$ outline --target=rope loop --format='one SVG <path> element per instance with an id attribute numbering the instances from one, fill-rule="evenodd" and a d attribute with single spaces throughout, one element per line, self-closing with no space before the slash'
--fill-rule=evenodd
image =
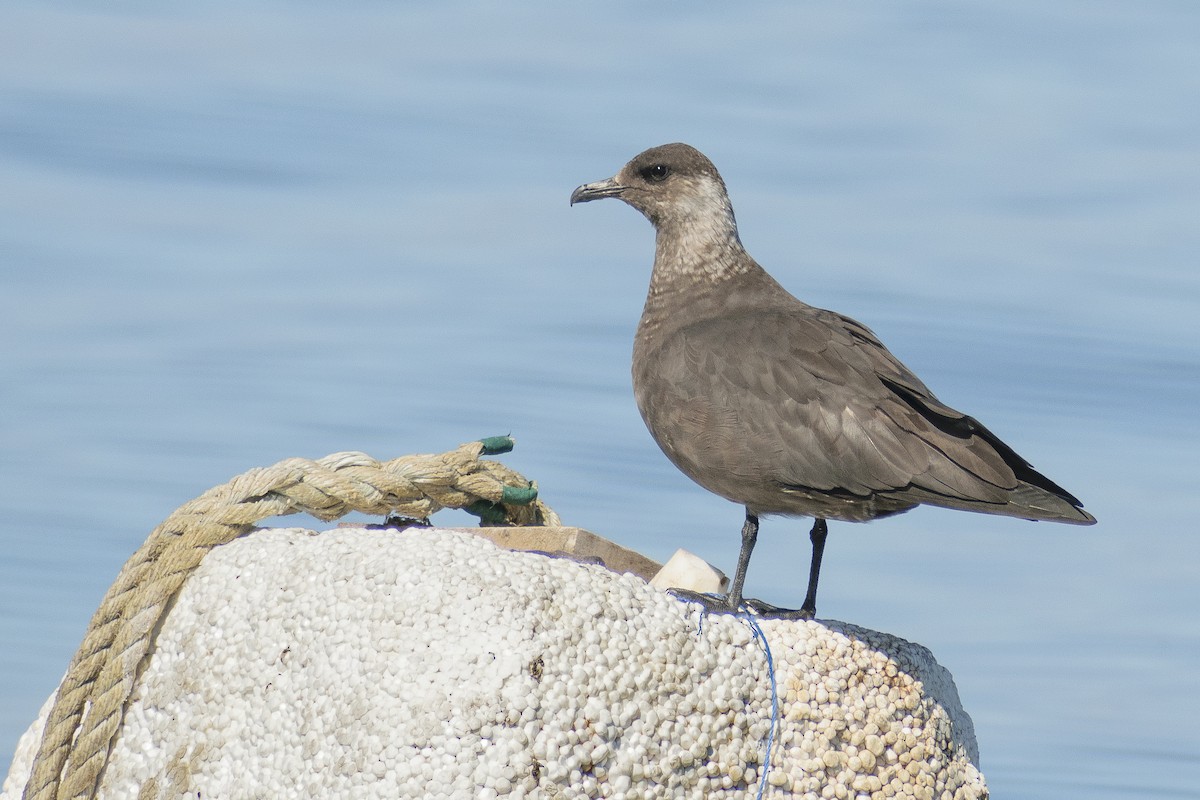
<path id="1" fill-rule="evenodd" d="M 156 528 L 123 567 L 93 616 L 80 647 L 70 663 L 46 724 L 22 800 L 90 800 L 94 797 L 129 700 L 152 647 L 154 636 L 172 599 L 209 550 L 247 534 L 264 518 L 304 512 L 327 522 L 354 511 L 375 515 L 397 515 L 424 520 L 442 508 L 466 508 L 488 525 L 561 525 L 558 516 L 537 497 L 537 485 L 501 463 L 480 458 L 510 451 L 515 443 L 511 437 L 500 436 L 469 442 L 445 453 L 406 456 L 382 463 L 360 452 L 339 452 L 317 459 L 289 458 L 269 467 L 252 469 L 182 505 Z"/>

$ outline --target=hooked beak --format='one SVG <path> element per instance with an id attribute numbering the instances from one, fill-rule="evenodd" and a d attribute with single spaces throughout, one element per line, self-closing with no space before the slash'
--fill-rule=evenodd
<path id="1" fill-rule="evenodd" d="M 615 177 L 604 180 L 582 185 L 576 188 L 570 196 L 570 205 L 609 197 L 618 197 L 625 191 L 626 187 L 618 183 Z"/>

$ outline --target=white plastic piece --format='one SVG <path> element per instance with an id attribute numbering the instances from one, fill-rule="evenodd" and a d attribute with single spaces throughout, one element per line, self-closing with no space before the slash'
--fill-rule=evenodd
<path id="1" fill-rule="evenodd" d="M 728 585 L 728 579 L 722 571 L 687 550 L 679 548 L 671 557 L 663 567 L 649 582 L 651 586 L 663 590 L 674 588 L 684 589 L 700 593 L 724 593 Z"/>

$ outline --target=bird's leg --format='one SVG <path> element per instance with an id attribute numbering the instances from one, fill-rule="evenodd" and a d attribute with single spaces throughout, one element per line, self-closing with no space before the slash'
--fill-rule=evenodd
<path id="1" fill-rule="evenodd" d="M 750 558 L 756 542 L 760 519 L 748 510 L 742 532 L 742 545 L 734 578 L 729 592 L 723 600 L 719 595 L 711 595 L 676 589 L 669 590 L 672 594 L 687 602 L 697 603 L 703 606 L 707 613 L 739 613 L 744 606 L 754 615 L 763 618 L 801 620 L 814 618 L 815 613 L 815 600 L 818 576 L 827 532 L 827 525 L 825 519 L 817 519 L 810 533 L 813 548 L 813 552 L 807 596 L 801 609 L 795 610 L 778 607 L 762 601 L 751 599 L 743 600 L 742 592 Z"/>
<path id="2" fill-rule="evenodd" d="M 759 525 L 759 518 L 747 509 L 745 522 L 741 532 L 742 542 L 734 578 L 726 600 L 730 611 L 736 612 L 742 604 L 742 592 L 750 558 L 756 542 Z"/>
<path id="3" fill-rule="evenodd" d="M 685 601 L 701 604 L 710 613 L 738 613 L 743 603 L 742 592 L 750 557 L 756 543 L 759 524 L 758 517 L 747 510 L 745 523 L 742 529 L 742 543 L 735 576 L 728 594 L 722 598 L 720 595 L 704 594 L 682 589 L 671 589 L 670 593 Z M 747 601 L 753 604 L 757 601 Z"/>
<path id="4" fill-rule="evenodd" d="M 812 543 L 812 556 L 808 587 L 805 599 L 800 611 L 808 615 L 808 619 L 815 616 L 817 587 L 825 542 L 828 532 L 827 520 L 817 517 L 810 533 L 810 539 Z"/>

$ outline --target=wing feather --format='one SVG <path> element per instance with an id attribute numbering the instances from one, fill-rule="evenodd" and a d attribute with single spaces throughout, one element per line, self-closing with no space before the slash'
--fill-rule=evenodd
<path id="1" fill-rule="evenodd" d="M 993 446 L 969 429 L 957 436 L 949 423 L 970 419 L 946 406 L 864 326 L 840 315 L 804 306 L 799 309 L 734 314 L 686 326 L 663 342 L 652 365 L 670 365 L 654 384 L 689 410 L 679 421 L 686 430 L 698 432 L 691 443 L 675 442 L 672 447 L 695 466 L 718 463 L 748 480 L 768 480 L 780 485 L 863 496 L 917 489 L 966 501 L 999 502 L 1017 485 L 1013 472 Z M 949 421 L 940 428 L 913 406 L 923 401 L 931 412 Z"/>

